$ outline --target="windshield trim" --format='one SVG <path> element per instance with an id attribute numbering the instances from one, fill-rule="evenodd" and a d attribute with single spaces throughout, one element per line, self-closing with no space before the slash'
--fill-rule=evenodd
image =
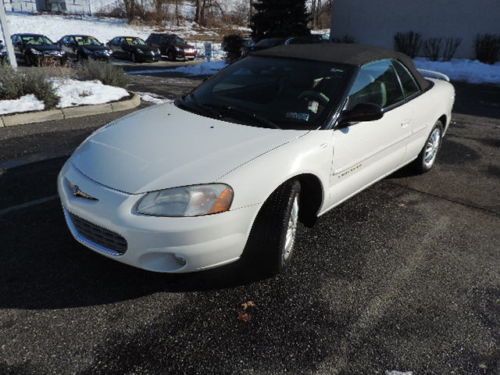
<path id="1" fill-rule="evenodd" d="M 341 111 L 349 90 L 356 75 L 357 69 L 354 65 L 339 63 L 327 63 L 308 59 L 292 57 L 272 56 L 257 56 L 251 55 L 234 64 L 237 64 L 250 58 L 256 59 L 290 60 L 312 63 L 329 64 L 340 69 L 345 69 L 346 78 L 343 82 L 343 87 L 339 87 L 339 93 L 325 110 L 324 114 L 322 114 L 315 126 L 303 126 L 299 123 L 295 123 L 291 122 L 292 127 L 282 126 L 282 121 L 278 121 L 278 126 L 284 130 L 324 130 L 331 129 L 334 125 L 335 119 Z M 211 84 L 211 81 L 227 73 L 227 70 L 235 65 L 233 64 L 224 68 L 214 75 L 210 77 L 199 85 L 199 86 L 192 90 L 189 96 L 195 95 L 197 91 L 202 89 L 206 85 Z M 188 94 L 182 98 L 182 104 L 190 105 L 186 101 Z M 233 122 L 240 123 L 240 121 L 236 121 L 233 116 L 229 116 Z M 213 117 L 206 115 L 206 110 L 204 114 L 196 113 L 202 116 Z M 241 109 L 251 112 L 247 107 Z M 261 118 L 267 116 L 257 113 Z M 183 110 L 189 111 L 184 105 Z M 258 126 L 254 124 L 249 124 L 249 126 Z M 176 107 L 180 103 L 176 101 Z M 238 105 L 232 105 L 234 108 Z M 271 123 L 273 122 L 270 118 Z"/>

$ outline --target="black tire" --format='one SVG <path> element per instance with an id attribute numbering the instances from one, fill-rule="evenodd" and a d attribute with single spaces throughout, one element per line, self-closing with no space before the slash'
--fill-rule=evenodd
<path id="1" fill-rule="evenodd" d="M 136 54 L 132 52 L 131 54 L 130 52 L 130 61 L 134 63 L 137 63 L 137 58 Z"/>
<path id="2" fill-rule="evenodd" d="M 167 53 L 167 59 L 170 61 L 176 61 L 175 53 L 171 50 Z"/>
<path id="3" fill-rule="evenodd" d="M 262 207 L 254 223 L 244 253 L 243 260 L 247 262 L 249 266 L 260 271 L 266 276 L 274 275 L 284 270 L 291 260 L 295 243 L 295 235 L 289 252 L 286 251 L 287 233 L 294 206 L 297 203 L 296 222 L 296 226 L 298 223 L 298 211 L 301 187 L 298 181 L 294 180 L 281 185 L 267 200 Z"/>
<path id="4" fill-rule="evenodd" d="M 442 139 L 444 130 L 444 126 L 441 121 L 437 121 L 430 133 L 423 147 L 416 160 L 410 165 L 413 171 L 417 174 L 422 174 L 430 171 L 434 166 L 441 147 Z M 437 131 L 439 134 L 439 138 L 436 151 L 434 156 L 431 162 L 426 161 L 427 153 L 426 155 L 426 150 L 432 140 L 433 136 Z"/>
<path id="5" fill-rule="evenodd" d="M 38 59 L 34 56 L 30 54 L 25 54 L 25 64 L 28 66 L 35 66 L 33 67 L 39 66 L 39 62 Z"/>

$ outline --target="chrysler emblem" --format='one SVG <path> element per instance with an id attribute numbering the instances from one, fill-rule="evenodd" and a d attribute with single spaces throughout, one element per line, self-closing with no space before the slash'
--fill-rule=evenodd
<path id="1" fill-rule="evenodd" d="M 80 189 L 78 185 L 73 185 L 72 183 L 71 186 L 72 192 L 74 197 L 81 198 L 94 201 L 97 201 L 98 199 L 84 192 Z"/>

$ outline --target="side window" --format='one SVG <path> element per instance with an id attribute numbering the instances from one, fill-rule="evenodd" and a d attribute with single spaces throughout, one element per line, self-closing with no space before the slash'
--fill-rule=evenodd
<path id="1" fill-rule="evenodd" d="M 408 70 L 402 64 L 397 61 L 393 61 L 393 64 L 400 79 L 406 97 L 411 97 L 411 96 L 420 92 L 420 89 L 414 78 Z"/>
<path id="2" fill-rule="evenodd" d="M 404 100 L 404 95 L 396 73 L 390 60 L 382 60 L 362 66 L 354 83 L 350 91 L 347 109 L 353 109 L 357 104 L 364 103 L 369 103 L 378 105 L 383 108 L 387 108 Z"/>

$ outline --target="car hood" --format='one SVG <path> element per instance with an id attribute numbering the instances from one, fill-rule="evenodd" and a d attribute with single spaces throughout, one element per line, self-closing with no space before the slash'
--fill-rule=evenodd
<path id="1" fill-rule="evenodd" d="M 55 45 L 35 45 L 27 44 L 27 48 L 31 48 L 41 52 L 58 51 L 60 51 L 61 50 L 59 46 L 54 44 Z"/>
<path id="2" fill-rule="evenodd" d="M 105 51 L 110 49 L 107 46 L 103 45 L 99 46 L 93 45 L 91 46 L 79 46 L 79 49 L 84 50 L 88 50 L 93 52 L 100 51 Z"/>
<path id="3" fill-rule="evenodd" d="M 132 194 L 136 194 L 169 188 L 217 181 L 226 174 L 251 160 L 291 141 L 307 133 L 307 131 L 293 130 L 267 129 L 235 124 L 204 117 L 183 110 L 170 103 L 156 106 L 134 113 L 99 130 L 89 137 L 75 152 L 71 159 L 72 164 L 86 176 L 99 183 L 113 189 Z"/>
<path id="4" fill-rule="evenodd" d="M 154 49 L 147 46 L 134 46 L 132 47 L 136 50 L 140 50 L 145 53 L 151 53 Z"/>

